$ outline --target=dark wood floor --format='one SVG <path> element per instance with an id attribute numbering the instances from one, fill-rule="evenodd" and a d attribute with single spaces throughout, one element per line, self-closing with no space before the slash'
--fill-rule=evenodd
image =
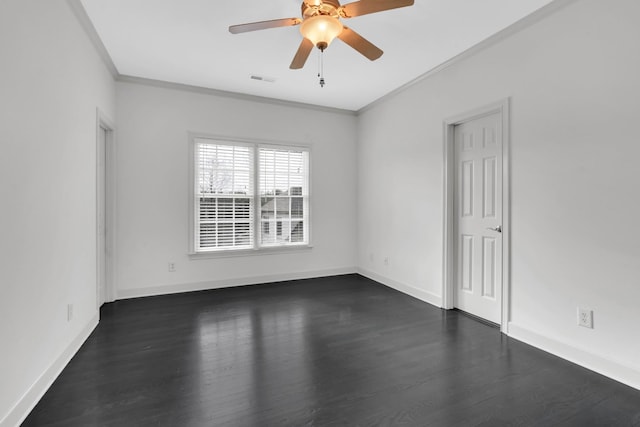
<path id="1" fill-rule="evenodd" d="M 504 336 L 498 330 L 454 311 L 445 312 L 357 275 L 336 277 L 121 301 L 103 306 L 101 323 L 23 424 L 27 426 L 437 426 L 640 426 L 640 392 Z"/>

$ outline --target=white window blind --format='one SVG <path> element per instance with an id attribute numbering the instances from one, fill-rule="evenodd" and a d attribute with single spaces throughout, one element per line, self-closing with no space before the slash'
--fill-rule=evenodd
<path id="1" fill-rule="evenodd" d="M 280 147 L 243 143 L 235 143 L 197 137 L 193 140 L 194 166 L 194 186 L 192 243 L 194 252 L 198 253 L 248 249 L 258 249 L 262 247 L 309 245 L 309 149 L 297 147 Z"/>
<path id="2" fill-rule="evenodd" d="M 247 249 L 253 247 L 254 235 L 254 203 L 253 148 L 244 146 L 215 144 L 205 140 L 196 140 L 196 214 L 196 251 L 211 251 L 223 249 Z"/>

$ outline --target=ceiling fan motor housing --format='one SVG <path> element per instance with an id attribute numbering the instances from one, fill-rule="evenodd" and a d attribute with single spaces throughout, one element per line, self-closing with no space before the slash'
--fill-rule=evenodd
<path id="1" fill-rule="evenodd" d="M 302 17 L 305 19 L 314 16 L 323 15 L 327 15 L 336 18 L 340 17 L 338 10 L 340 6 L 339 1 L 335 0 L 320 0 L 316 1 L 310 0 L 303 1 L 301 6 L 302 12 Z"/>

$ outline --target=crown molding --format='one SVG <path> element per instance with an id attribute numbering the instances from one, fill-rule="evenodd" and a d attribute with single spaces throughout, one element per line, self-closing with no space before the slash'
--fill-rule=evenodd
<path id="1" fill-rule="evenodd" d="M 439 65 L 372 102 L 356 111 L 358 116 L 407 90 L 426 79 L 442 71 L 495 45 L 517 33 L 532 26 L 558 11 L 580 0 L 555 0 L 544 6 L 495 34 L 487 38 L 443 63 Z"/>
<path id="2" fill-rule="evenodd" d="M 213 96 L 224 97 L 240 100 L 287 107 L 300 108 L 330 113 L 355 116 L 357 111 L 329 107 L 265 97 L 258 96 L 197 86 L 132 76 L 119 74 L 116 79 L 117 82 L 136 84 L 168 89 L 195 93 Z"/>
<path id="3" fill-rule="evenodd" d="M 67 0 L 67 2 L 86 34 L 94 46 L 98 54 L 101 58 L 111 75 L 115 79 L 120 75 L 112 59 L 99 36 L 80 0 Z"/>
<path id="4" fill-rule="evenodd" d="M 102 41 L 82 4 L 81 0 L 67 0 L 68 4 L 101 58 L 114 79 L 119 82 L 131 83 L 170 89 L 217 96 L 262 103 L 273 105 L 285 106 L 352 116 L 356 116 L 356 111 L 283 100 L 209 88 L 132 76 L 120 74 L 112 59 Z"/>
<path id="5" fill-rule="evenodd" d="M 305 109 L 352 116 L 358 116 L 403 92 L 434 75 L 497 44 L 515 34 L 539 22 L 558 11 L 580 0 L 555 0 L 500 31 L 441 64 L 357 110 L 350 110 L 258 96 L 192 85 L 164 81 L 120 74 L 85 10 L 80 0 L 67 0 L 67 2 L 115 80 L 119 82 L 130 83 L 183 91 L 275 105 Z"/>

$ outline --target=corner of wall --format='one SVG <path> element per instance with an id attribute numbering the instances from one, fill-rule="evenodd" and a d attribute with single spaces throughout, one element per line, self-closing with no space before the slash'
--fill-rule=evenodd
<path id="1" fill-rule="evenodd" d="M 98 324 L 99 320 L 99 313 L 97 312 L 79 333 L 69 344 L 65 349 L 39 377 L 18 401 L 4 418 L 0 422 L 0 427 L 10 427 L 19 426 L 26 418 L 63 370 L 71 360 L 91 334 Z"/>
<path id="2" fill-rule="evenodd" d="M 81 2 L 81 0 L 66 0 L 77 19 L 79 23 L 84 30 L 88 38 L 94 46 L 97 53 L 103 61 L 105 66 L 115 80 L 119 77 L 119 73 L 112 59 L 97 32 Z"/>
<path id="3" fill-rule="evenodd" d="M 439 308 L 442 308 L 442 297 L 433 293 L 417 288 L 414 286 L 397 281 L 378 274 L 369 270 L 361 268 L 357 268 L 357 273 L 363 276 L 380 283 L 386 286 L 430 304 Z"/>

